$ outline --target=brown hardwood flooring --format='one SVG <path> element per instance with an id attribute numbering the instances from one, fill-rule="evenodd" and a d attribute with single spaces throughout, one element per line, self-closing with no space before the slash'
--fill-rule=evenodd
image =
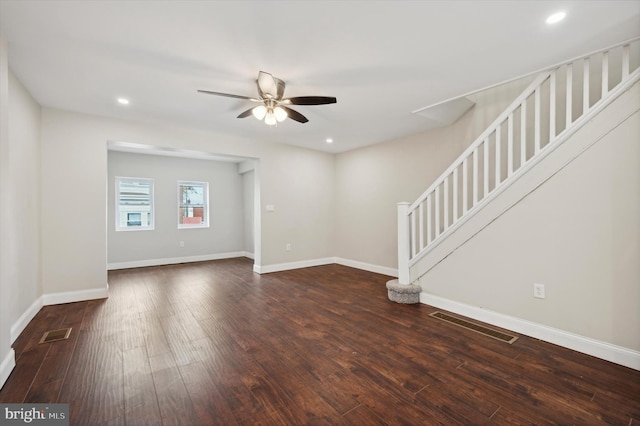
<path id="1" fill-rule="evenodd" d="M 251 260 L 242 258 L 189 264 L 134 269 L 109 272 L 110 295 L 109 299 L 43 307 L 14 344 L 18 364 L 0 392 L 0 402 L 69 402 L 72 425 L 282 425 L 327 424 L 379 425 L 396 424 L 423 425 L 530 424 L 623 425 L 640 424 L 640 372 L 523 336 L 511 346 L 427 316 L 436 309 L 425 305 L 400 305 L 387 300 L 385 284 L 389 277 L 337 265 L 331 265 L 263 275 L 253 274 Z M 63 327 L 74 327 L 69 340 L 38 345 L 42 332 Z"/>

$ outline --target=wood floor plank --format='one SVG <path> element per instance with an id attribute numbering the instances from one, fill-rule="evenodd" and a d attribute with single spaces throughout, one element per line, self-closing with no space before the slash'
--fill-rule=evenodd
<path id="1" fill-rule="evenodd" d="M 23 351 L 18 362 L 4 385 L 0 391 L 0 402 L 7 403 L 23 403 L 35 378 L 40 370 L 43 360 L 45 359 L 50 347 L 48 346 L 37 345 L 28 350 Z"/>
<path id="2" fill-rule="evenodd" d="M 197 424 L 201 424 L 229 426 L 239 424 L 228 405 L 220 388 L 210 374 L 206 366 L 200 362 L 196 362 L 184 366 L 180 366 L 179 370 L 184 382 L 188 384 L 186 388 L 195 410 L 195 416 Z"/>
<path id="3" fill-rule="evenodd" d="M 154 371 L 152 374 L 155 387 L 155 393 L 157 397 L 158 403 L 163 424 L 172 425 L 194 425 L 198 424 L 195 414 L 195 410 L 191 400 L 188 395 L 187 390 L 179 371 L 177 367 L 172 367 Z"/>
<path id="4" fill-rule="evenodd" d="M 155 387 L 147 352 L 145 347 L 141 346 L 123 352 L 123 387 L 125 410 L 125 419 L 127 424 L 132 425 L 156 425 L 162 422 L 157 399 L 149 396 L 155 396 Z"/>
<path id="5" fill-rule="evenodd" d="M 172 352 L 163 329 L 159 322 L 159 319 L 154 315 L 148 315 L 146 316 L 142 316 L 140 322 L 140 326 L 145 328 L 144 340 L 148 355 L 151 357 Z"/>
<path id="6" fill-rule="evenodd" d="M 347 406 L 340 405 L 338 400 L 334 400 L 321 390 L 322 386 L 320 382 L 304 368 L 297 367 L 297 359 L 296 354 L 284 348 L 279 352 L 263 349 L 268 347 L 266 344 L 262 350 L 257 350 L 252 353 L 253 357 L 262 368 L 265 375 L 271 378 L 282 392 L 289 400 L 291 405 L 296 406 L 307 415 L 304 423 L 325 421 L 335 423 L 342 412 L 354 406 L 347 401 Z"/>
<path id="7" fill-rule="evenodd" d="M 360 404 L 354 408 L 343 415 L 345 420 L 348 424 L 359 425 L 369 425 L 373 426 L 375 425 L 384 426 L 389 424 L 385 422 L 374 413 L 366 407 Z"/>
<path id="8" fill-rule="evenodd" d="M 42 344 L 50 346 L 49 350 L 46 355 L 37 374 L 32 383 L 28 393 L 25 397 L 25 402 L 49 402 L 53 403 L 57 402 L 67 371 L 69 367 L 83 319 L 87 303 L 80 302 L 80 303 L 67 304 L 63 307 L 66 309 L 64 316 L 56 328 L 72 328 L 68 339 Z"/>
<path id="9" fill-rule="evenodd" d="M 78 424 L 90 424 L 101 421 L 124 421 L 125 415 L 123 365 L 123 359 L 120 347 L 110 342 L 104 342 L 90 332 L 81 332 L 78 338 L 75 355 L 72 360 L 73 368 L 69 368 L 58 402 L 69 402 L 71 406 L 71 417 L 80 419 Z"/>
<path id="10" fill-rule="evenodd" d="M 456 387 L 445 384 L 439 385 L 435 384 L 426 387 L 416 394 L 416 398 L 421 404 L 431 408 L 435 408 L 455 420 L 463 424 L 472 424 L 477 425 L 489 423 L 492 416 L 500 407 L 490 402 L 490 409 L 486 411 L 486 405 L 484 401 L 471 399 L 467 394 L 459 393 Z"/>
<path id="11" fill-rule="evenodd" d="M 257 354 L 257 349 L 249 349 L 256 359 L 269 371 L 276 368 L 283 368 L 290 371 L 290 375 L 295 376 L 297 384 L 304 387 L 303 392 L 308 388 L 314 389 L 318 396 L 334 410 L 339 413 L 344 413 L 354 408 L 358 404 L 351 394 L 341 387 L 329 386 L 328 376 L 335 372 L 344 370 L 331 359 L 342 355 L 338 352 L 328 351 L 323 348 L 317 349 L 313 343 L 306 341 L 287 340 L 283 342 L 274 341 L 273 335 L 265 335 L 260 337 L 267 339 L 262 347 L 280 347 L 284 349 L 272 357 L 274 353 L 270 351 L 265 354 Z M 272 365 L 274 361 L 280 362 L 279 366 Z M 259 339 L 255 338 L 259 345 Z"/>
<path id="12" fill-rule="evenodd" d="M 15 352 L 16 361 L 19 359 L 23 352 L 31 348 L 38 343 L 44 332 L 58 328 L 60 318 L 60 314 L 54 307 L 46 306 L 40 310 L 17 339 L 12 346 Z"/>
<path id="13" fill-rule="evenodd" d="M 388 301 L 385 283 L 390 277 L 335 264 L 262 275 L 254 274 L 250 259 L 239 258 L 109 272 L 110 298 L 42 308 L 14 343 L 17 365 L 0 392 L 0 402 L 53 402 L 70 403 L 70 425 L 193 425 L 412 424 L 492 424 L 501 425 L 590 424 L 636 424 L 640 416 L 640 372 L 523 336 L 510 346 L 428 316 L 437 309 L 426 305 L 401 305 Z M 67 325 L 74 327 L 69 341 L 37 344 L 44 331 Z"/>

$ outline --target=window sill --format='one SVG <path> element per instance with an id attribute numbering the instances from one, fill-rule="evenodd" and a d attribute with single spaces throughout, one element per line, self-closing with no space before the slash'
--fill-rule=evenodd
<path id="1" fill-rule="evenodd" d="M 154 227 L 131 227 L 127 228 L 116 228 L 116 232 L 121 232 L 140 231 L 153 231 L 154 229 Z"/>
<path id="2" fill-rule="evenodd" d="M 178 227 L 178 229 L 192 229 L 209 228 L 209 225 L 207 224 L 179 224 Z"/>

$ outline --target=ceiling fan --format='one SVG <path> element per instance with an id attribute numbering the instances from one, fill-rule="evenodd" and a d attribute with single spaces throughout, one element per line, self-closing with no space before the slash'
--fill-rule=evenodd
<path id="1" fill-rule="evenodd" d="M 288 105 L 320 105 L 336 103 L 337 101 L 335 97 L 318 96 L 302 96 L 287 98 L 283 97 L 286 85 L 284 81 L 274 77 L 269 73 L 260 71 L 257 80 L 258 98 L 254 98 L 245 96 L 202 90 L 198 90 L 198 92 L 212 95 L 243 99 L 261 104 L 241 113 L 237 118 L 244 118 L 251 115 L 271 126 L 283 121 L 288 117 L 293 120 L 302 123 L 308 122 L 307 118 L 298 112 L 288 107 Z"/>

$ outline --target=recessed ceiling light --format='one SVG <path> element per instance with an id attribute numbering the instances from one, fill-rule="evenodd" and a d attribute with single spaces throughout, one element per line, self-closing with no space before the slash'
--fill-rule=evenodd
<path id="1" fill-rule="evenodd" d="M 326 143 L 330 144 L 333 143 L 333 139 L 331 138 L 327 138 L 326 141 Z"/>
<path id="2" fill-rule="evenodd" d="M 562 11 L 560 11 L 551 15 L 546 19 L 546 23 L 549 24 L 554 24 L 559 22 L 563 20 L 566 16 L 566 12 Z"/>
<path id="3" fill-rule="evenodd" d="M 117 99 L 117 102 L 122 105 L 128 105 L 130 103 L 129 99 L 123 98 L 122 97 Z"/>

